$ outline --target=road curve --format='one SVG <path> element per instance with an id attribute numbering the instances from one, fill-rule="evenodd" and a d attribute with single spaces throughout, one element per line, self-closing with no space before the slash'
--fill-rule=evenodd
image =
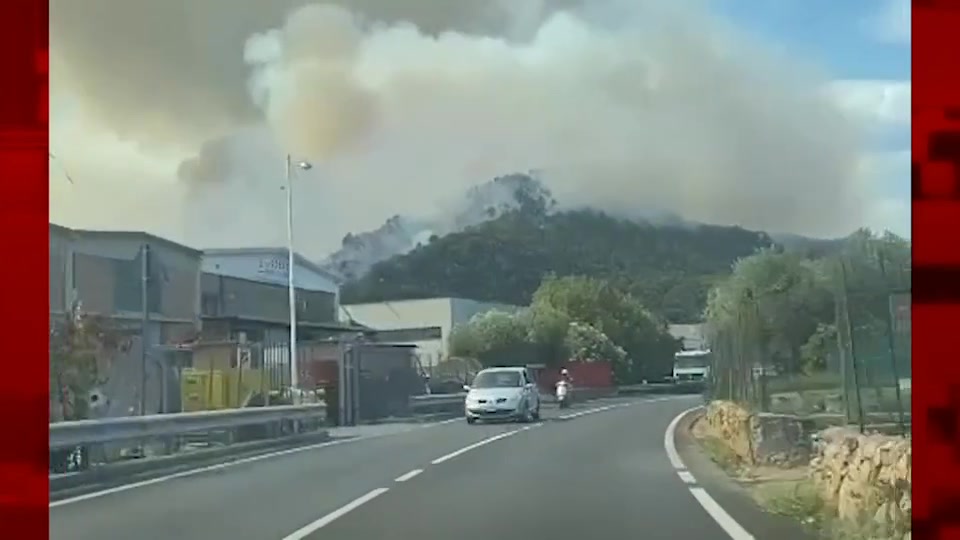
<path id="1" fill-rule="evenodd" d="M 545 409 L 542 423 L 468 426 L 463 420 L 283 455 L 149 484 L 139 488 L 50 506 L 50 538 L 56 540 L 144 539 L 263 540 L 449 539 L 540 538 L 555 540 L 618 538 L 686 540 L 726 539 L 730 536 L 705 512 L 676 473 L 664 449 L 664 431 L 678 413 L 699 403 L 699 398 L 669 397 L 652 399 L 608 400 L 580 404 L 568 410 Z"/>

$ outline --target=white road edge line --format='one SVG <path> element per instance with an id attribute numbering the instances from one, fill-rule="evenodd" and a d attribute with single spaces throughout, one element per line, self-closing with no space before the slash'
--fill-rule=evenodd
<path id="1" fill-rule="evenodd" d="M 595 413 L 622 408 L 634 406 L 640 404 L 668 401 L 673 401 L 687 398 L 690 396 L 682 395 L 672 396 L 647 399 L 642 399 L 631 401 L 624 403 L 613 404 L 597 408 L 584 410 L 569 414 L 558 416 L 558 419 L 564 420 L 568 420 Z"/>
<path id="2" fill-rule="evenodd" d="M 681 470 L 686 469 L 676 449 L 675 440 L 675 435 L 676 429 L 681 419 L 689 413 L 702 407 L 698 406 L 687 409 L 672 419 L 668 426 L 664 436 L 664 444 L 667 455 L 674 469 Z"/>
<path id="3" fill-rule="evenodd" d="M 377 488 L 352 501 L 328 514 L 284 537 L 283 540 L 301 540 L 346 514 L 390 490 L 387 488 Z"/>
<path id="4" fill-rule="evenodd" d="M 612 409 L 614 406 L 606 406 L 597 408 L 584 410 L 578 412 L 560 416 L 559 418 L 565 420 L 571 419 L 603 411 Z"/>
<path id="5" fill-rule="evenodd" d="M 722 508 L 702 487 L 691 487 L 687 488 L 697 501 L 728 535 L 733 540 L 755 540 L 755 537 L 751 534 Z M 678 475 L 687 483 L 684 476 L 688 476 L 692 481 L 693 477 L 687 470 L 676 449 L 675 440 L 676 429 L 682 418 L 692 411 L 702 408 L 702 406 L 698 406 L 686 410 L 677 415 L 669 424 L 665 433 L 664 444 L 667 455 Z"/>
<path id="6" fill-rule="evenodd" d="M 235 466 L 322 448 L 401 434 L 459 421 L 459 418 L 409 428 L 394 432 L 361 436 L 347 439 L 340 439 L 251 456 L 213 465 L 206 466 L 121 485 L 102 490 L 49 502 L 48 508 L 54 508 L 131 490 L 204 473 L 224 469 Z"/>
<path id="7" fill-rule="evenodd" d="M 688 471 L 677 471 L 677 473 L 684 482 L 688 484 L 696 484 L 696 480 L 692 474 Z"/>
<path id="8" fill-rule="evenodd" d="M 442 456 L 431 461 L 431 464 L 437 465 L 461 455 L 465 453 L 493 442 L 533 428 L 541 426 L 543 424 L 537 424 L 528 426 L 499 434 L 482 440 Z"/>
<path id="9" fill-rule="evenodd" d="M 754 540 L 754 536 L 747 531 L 736 521 L 701 487 L 691 487 L 689 490 L 701 505 L 708 513 L 727 533 L 734 540 Z"/>
<path id="10" fill-rule="evenodd" d="M 398 482 L 404 482 L 409 480 L 413 478 L 423 472 L 423 469 L 414 469 L 398 477 L 393 481 Z"/>

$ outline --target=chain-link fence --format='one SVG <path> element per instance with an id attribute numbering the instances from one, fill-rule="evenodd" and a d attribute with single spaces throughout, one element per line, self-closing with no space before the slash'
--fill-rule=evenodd
<path id="1" fill-rule="evenodd" d="M 744 298 L 740 309 L 734 314 L 730 314 L 721 321 L 714 321 L 708 328 L 709 340 L 711 344 L 712 366 L 709 374 L 706 392 L 709 399 L 729 400 L 744 404 L 752 408 L 764 410 L 768 409 L 768 394 L 763 375 L 765 351 L 765 337 L 758 304 L 753 298 Z"/>
<path id="2" fill-rule="evenodd" d="M 754 410 L 803 416 L 823 425 L 850 424 L 902 434 L 909 432 L 911 387 L 910 272 L 908 263 L 898 267 L 889 264 L 879 253 L 869 257 L 839 257 L 824 266 L 830 270 L 829 289 L 819 322 L 801 312 L 813 303 L 804 298 L 791 298 L 786 295 L 803 294 L 787 289 L 761 295 L 748 291 L 733 306 L 732 312 L 713 317 L 708 328 L 713 358 L 706 398 L 736 401 Z"/>
<path id="3" fill-rule="evenodd" d="M 868 262 L 868 268 L 856 268 L 855 264 L 845 261 L 841 269 L 841 287 L 838 300 L 839 321 L 838 328 L 840 359 L 839 371 L 846 405 L 844 413 L 848 423 L 877 426 L 895 426 L 898 431 L 905 434 L 910 421 L 911 375 L 910 293 L 909 268 L 892 268 L 880 257 Z"/>

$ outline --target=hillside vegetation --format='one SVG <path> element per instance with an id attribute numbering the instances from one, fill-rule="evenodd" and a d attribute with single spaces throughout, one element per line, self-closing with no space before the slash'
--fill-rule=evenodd
<path id="1" fill-rule="evenodd" d="M 773 243 L 767 234 L 734 227 L 710 226 L 658 226 L 615 218 L 600 212 L 587 210 L 550 213 L 545 205 L 526 200 L 521 208 L 453 234 L 430 238 L 429 242 L 404 255 L 396 256 L 374 265 L 367 274 L 343 287 L 342 296 L 344 303 L 452 296 L 527 306 L 544 277 L 548 274 L 602 278 L 631 293 L 650 311 L 672 322 L 700 321 L 709 288 L 729 273 L 735 261 Z"/>

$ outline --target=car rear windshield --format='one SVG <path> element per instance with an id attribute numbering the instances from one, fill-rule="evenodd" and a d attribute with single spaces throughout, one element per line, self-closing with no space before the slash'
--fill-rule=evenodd
<path id="1" fill-rule="evenodd" d="M 517 387 L 521 386 L 521 380 L 520 373 L 512 371 L 489 371 L 479 373 L 473 381 L 472 388 L 494 388 Z"/>

